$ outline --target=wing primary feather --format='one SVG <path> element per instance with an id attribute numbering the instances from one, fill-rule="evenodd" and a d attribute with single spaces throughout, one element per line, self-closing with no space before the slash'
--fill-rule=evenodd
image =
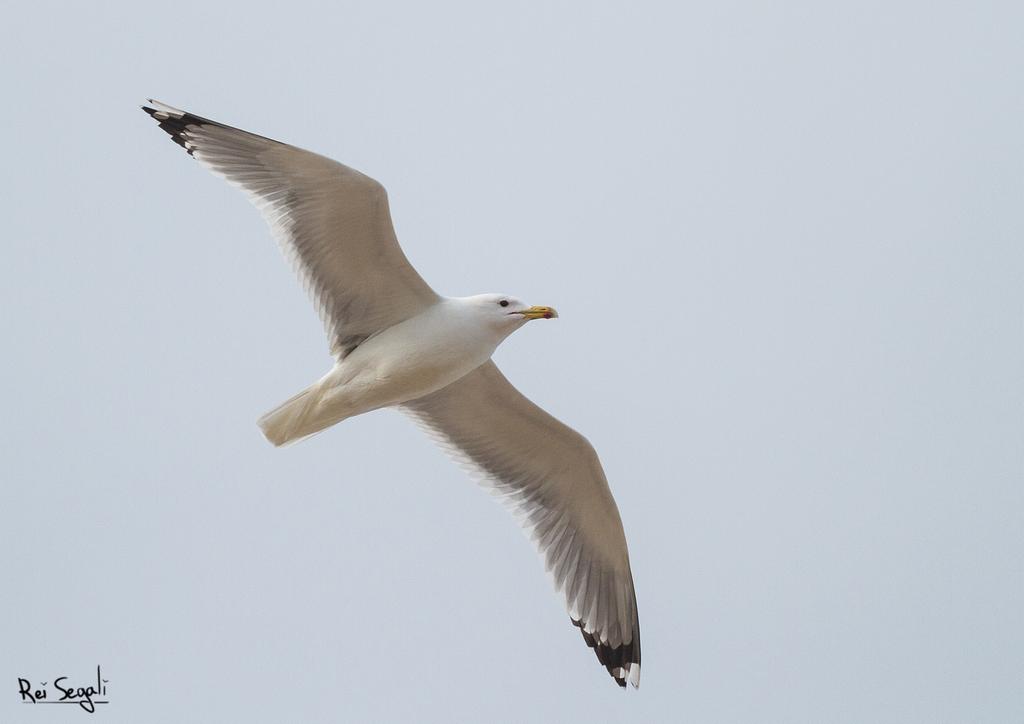
<path id="1" fill-rule="evenodd" d="M 406 404 L 404 408 L 441 446 L 503 501 L 535 544 L 557 592 L 561 594 L 572 620 L 600 662 L 620 686 L 639 682 L 639 628 L 635 611 L 635 597 L 625 540 L 618 512 L 595 452 L 586 439 L 527 400 L 508 382 L 493 363 L 489 362 L 442 390 Z M 634 603 L 632 608 L 621 601 L 624 594 Z"/>
<path id="2" fill-rule="evenodd" d="M 363 339 L 420 313 L 440 299 L 412 267 L 395 238 L 386 191 L 377 181 L 329 158 L 151 100 L 143 109 L 185 151 L 216 174 L 244 190 L 263 215 L 288 260 L 292 263 L 323 321 L 331 343 L 331 352 L 340 360 L 352 352 Z"/>

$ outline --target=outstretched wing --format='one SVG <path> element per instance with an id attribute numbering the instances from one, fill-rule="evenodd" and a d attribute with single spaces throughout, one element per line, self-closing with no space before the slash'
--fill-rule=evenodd
<path id="1" fill-rule="evenodd" d="M 583 436 L 554 418 L 517 391 L 490 360 L 450 386 L 403 406 L 450 454 L 480 474 L 500 494 L 530 533 L 558 590 L 563 595 L 572 620 L 619 685 L 639 684 L 641 651 L 637 608 L 625 537 L 618 511 L 595 450 Z"/>
<path id="2" fill-rule="evenodd" d="M 439 298 L 406 259 L 395 237 L 385 190 L 378 182 L 331 159 L 149 100 L 152 105 L 143 107 L 176 142 L 209 169 L 245 190 L 267 220 L 286 255 L 290 257 L 318 308 L 331 341 L 332 353 L 342 359 L 368 336 L 417 314 Z"/>

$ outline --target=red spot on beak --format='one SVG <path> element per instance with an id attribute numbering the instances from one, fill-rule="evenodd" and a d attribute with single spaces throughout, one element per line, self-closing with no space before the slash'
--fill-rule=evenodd
<path id="1" fill-rule="evenodd" d="M 551 319 L 552 317 L 551 313 L 549 311 L 542 316 L 546 319 Z"/>

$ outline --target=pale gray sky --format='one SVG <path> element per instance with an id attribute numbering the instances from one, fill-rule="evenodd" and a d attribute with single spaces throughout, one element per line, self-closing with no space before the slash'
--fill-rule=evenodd
<path id="1" fill-rule="evenodd" d="M 1024 14 L 1019 3 L 505 3 L 20 3 L 7 8 L 0 41 L 4 95 L 2 389 L 0 520 L 0 722 L 82 722 L 84 711 L 19 704 L 16 679 L 86 678 L 102 663 L 111 702 L 95 719 L 112 722 L 349 721 L 1021 722 L 1024 718 L 1024 246 Z M 570 625 L 533 552 L 509 516 L 398 413 L 372 413 L 284 451 L 266 445 L 254 420 L 327 370 L 326 342 L 312 307 L 247 199 L 188 158 L 137 107 L 147 96 L 335 157 L 386 184 L 400 240 L 422 275 L 443 294 L 500 291 L 559 308 L 561 319 L 517 332 L 496 355 L 507 375 L 534 400 L 587 435 L 601 454 L 628 533 L 641 615 L 645 673 L 640 691 L 620 693 Z"/>

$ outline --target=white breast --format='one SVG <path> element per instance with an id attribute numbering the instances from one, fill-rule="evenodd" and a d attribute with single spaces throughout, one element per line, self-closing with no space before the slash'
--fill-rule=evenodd
<path id="1" fill-rule="evenodd" d="M 484 323 L 458 300 L 445 299 L 418 315 L 385 330 L 367 340 L 346 357 L 324 381 L 324 386 L 333 388 L 331 395 L 338 403 L 344 402 L 349 415 L 417 399 L 451 384 L 488 360 L 503 337 Z"/>

